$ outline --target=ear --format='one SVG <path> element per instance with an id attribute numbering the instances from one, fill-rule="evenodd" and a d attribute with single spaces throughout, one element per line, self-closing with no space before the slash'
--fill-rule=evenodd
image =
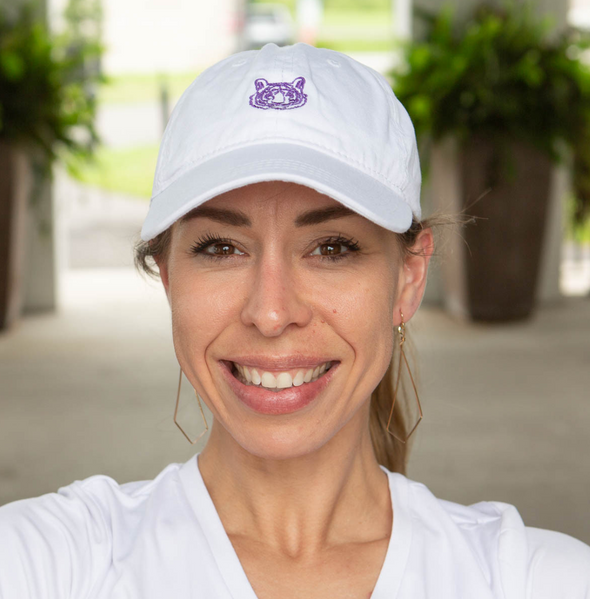
<path id="1" fill-rule="evenodd" d="M 305 79 L 302 77 L 297 77 L 294 81 L 293 79 L 292 85 L 297 88 L 300 92 L 303 92 L 304 87 L 305 83 Z"/>
<path id="2" fill-rule="evenodd" d="M 418 309 L 422 301 L 426 285 L 429 262 L 434 250 L 434 237 L 431 229 L 427 228 L 419 233 L 412 248 L 412 252 L 418 252 L 418 256 L 411 254 L 404 260 L 399 277 L 398 288 L 398 298 L 395 304 L 393 317 L 396 324 L 401 323 L 400 310 L 403 314 L 404 322 L 407 323 Z"/>
<path id="3" fill-rule="evenodd" d="M 258 92 L 264 88 L 268 86 L 268 81 L 263 78 L 260 78 L 255 80 L 255 85 L 256 89 Z"/>

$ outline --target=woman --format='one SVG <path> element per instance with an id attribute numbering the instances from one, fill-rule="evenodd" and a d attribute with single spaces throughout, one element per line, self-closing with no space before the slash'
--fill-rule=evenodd
<path id="1" fill-rule="evenodd" d="M 407 114 L 381 76 L 342 54 L 301 44 L 283 48 L 270 44 L 261 50 L 237 54 L 211 67 L 193 82 L 176 106 L 160 148 L 152 200 L 137 251 L 137 262 L 150 272 L 150 256 L 156 263 L 171 307 L 174 344 L 180 368 L 214 416 L 205 450 L 185 464 L 171 464 L 153 480 L 120 485 L 106 476 L 95 476 L 38 498 L 15 502 L 0 509 L 0 597 L 5 598 L 151 598 L 174 597 L 254 599 L 280 598 L 432 598 L 581 599 L 590 597 L 590 547 L 567 535 L 525 527 L 513 505 L 487 501 L 468 507 L 435 498 L 424 485 L 405 478 L 406 442 L 416 423 L 406 419 L 391 383 L 407 365 L 402 354 L 406 325 L 421 303 L 434 241 L 429 221 L 420 221 L 420 175 L 414 130 Z"/>

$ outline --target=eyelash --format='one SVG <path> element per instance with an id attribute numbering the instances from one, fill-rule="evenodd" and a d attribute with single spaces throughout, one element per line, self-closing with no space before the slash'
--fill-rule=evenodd
<path id="1" fill-rule="evenodd" d="M 216 236 L 207 232 L 203 237 L 199 238 L 190 248 L 190 254 L 199 255 L 212 259 L 227 259 L 233 255 L 216 255 L 204 252 L 209 246 L 217 244 L 224 244 L 234 246 L 234 242 L 230 239 Z M 326 259 L 332 262 L 336 262 L 345 258 L 350 257 L 361 249 L 357 241 L 352 238 L 349 238 L 339 235 L 330 237 L 320 242 L 317 247 L 330 244 L 339 244 L 348 248 L 348 251 L 341 254 L 337 254 L 332 256 L 318 256 L 322 259 Z"/>

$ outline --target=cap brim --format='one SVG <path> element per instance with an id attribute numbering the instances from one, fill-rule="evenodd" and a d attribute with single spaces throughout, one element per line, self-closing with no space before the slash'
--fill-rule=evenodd
<path id="1" fill-rule="evenodd" d="M 194 208 L 222 193 L 257 182 L 277 180 L 296 183 L 307 186 L 340 202 L 347 207 L 388 230 L 402 234 L 410 228 L 412 220 L 412 210 L 404 200 L 402 194 L 357 168 L 322 152 L 302 145 L 283 143 L 270 143 L 253 145 L 228 151 L 199 164 L 183 174 L 153 198 L 141 232 L 141 238 L 145 241 L 152 239 Z"/>

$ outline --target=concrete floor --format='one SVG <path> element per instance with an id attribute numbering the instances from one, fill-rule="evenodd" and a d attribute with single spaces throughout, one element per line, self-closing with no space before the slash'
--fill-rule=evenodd
<path id="1" fill-rule="evenodd" d="M 499 500 L 517 505 L 527 525 L 563 531 L 590 544 L 590 298 L 571 298 L 552 308 L 543 308 L 529 323 L 495 327 L 452 322 L 441 310 L 422 307 L 408 330 L 408 336 L 415 341 L 418 356 L 409 362 L 420 366 L 420 394 L 425 417 L 417 431 L 408 476 L 427 484 L 437 496 L 467 504 L 483 500 Z M 58 314 L 28 316 L 16 329 L 0 337 L 0 504 L 52 491 L 71 482 L 98 473 L 110 475 L 120 482 L 151 478 L 169 462 L 183 462 L 195 452 L 172 422 L 178 372 L 172 345 L 168 306 L 158 283 L 147 283 L 130 268 L 68 270 L 62 290 L 62 308 Z"/>

